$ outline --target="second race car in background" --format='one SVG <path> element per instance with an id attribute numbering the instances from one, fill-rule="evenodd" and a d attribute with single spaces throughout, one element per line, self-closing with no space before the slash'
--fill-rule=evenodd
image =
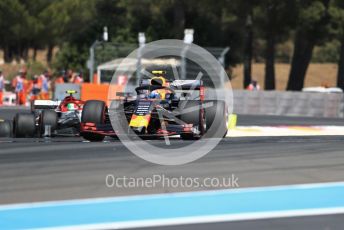
<path id="1" fill-rule="evenodd" d="M 65 92 L 68 94 L 62 101 L 46 100 L 35 100 L 31 106 L 31 113 L 19 113 L 15 115 L 13 122 L 13 137 L 38 137 L 63 134 L 61 135 L 78 135 L 80 130 L 80 123 L 84 102 L 84 101 L 77 99 L 72 95 L 78 92 L 71 90 Z"/>

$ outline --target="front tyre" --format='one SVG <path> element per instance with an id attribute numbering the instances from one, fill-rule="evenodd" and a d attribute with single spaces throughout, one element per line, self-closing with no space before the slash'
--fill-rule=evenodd
<path id="1" fill-rule="evenodd" d="M 201 138 L 204 133 L 206 128 L 206 124 L 204 110 L 201 106 L 202 102 L 198 101 L 189 101 L 185 104 L 185 108 L 181 108 L 182 115 L 181 113 L 180 119 L 183 121 L 187 124 L 193 124 L 193 128 L 194 127 L 198 128 L 199 134 L 191 133 L 181 133 L 180 135 L 181 139 L 186 140 L 196 140 L 200 138 Z M 182 110 L 188 111 L 190 112 L 185 112 Z"/>
<path id="2" fill-rule="evenodd" d="M 220 101 L 213 100 L 209 101 L 206 101 L 206 104 L 211 102 L 212 106 L 207 107 L 205 110 L 207 126 L 207 130 L 205 136 L 207 138 L 222 138 L 226 137 L 228 130 L 228 111 L 225 101 Z"/>
<path id="3" fill-rule="evenodd" d="M 105 115 L 106 107 L 105 102 L 97 100 L 91 100 L 86 102 L 83 108 L 83 110 L 81 118 L 81 122 L 83 123 L 87 123 L 104 124 L 105 122 Z M 100 134 L 89 132 L 82 132 L 81 135 L 85 139 L 92 142 L 99 142 L 104 140 L 105 136 Z"/>

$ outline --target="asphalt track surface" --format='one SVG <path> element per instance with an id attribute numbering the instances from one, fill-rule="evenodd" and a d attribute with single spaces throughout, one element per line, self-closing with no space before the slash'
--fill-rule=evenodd
<path id="1" fill-rule="evenodd" d="M 163 175 L 167 177 L 195 177 L 199 178 L 214 177 L 220 178 L 235 175 L 238 179 L 239 187 L 247 187 L 344 181 L 344 136 L 315 136 L 313 137 L 248 137 L 226 138 L 212 151 L 202 158 L 189 164 L 178 166 L 163 166 L 150 163 L 138 158 L 123 146 L 120 141 L 110 139 L 103 143 L 84 143 L 80 137 L 70 138 L 63 137 L 48 139 L 20 139 L 0 138 L 0 204 L 55 200 L 157 193 L 162 193 L 214 189 L 222 188 L 204 188 L 168 187 L 158 186 L 151 188 L 108 188 L 105 183 L 106 175 L 111 174 L 130 177 L 151 177 L 155 175 Z M 230 227 L 234 229 L 343 229 L 343 215 L 332 215 L 330 216 L 289 218 L 196 225 L 174 226 L 155 229 L 226 229 Z M 238 125 L 336 125 L 344 125 L 344 121 L 340 119 L 306 118 L 299 118 L 264 116 L 239 116 Z M 0 118 L 11 119 L 16 110 L 10 109 L 1 109 Z M 173 146 L 181 146 L 188 144 L 181 140 L 172 140 Z M 150 141 L 157 146 L 164 146 L 163 140 Z"/>
<path id="2" fill-rule="evenodd" d="M 266 220 L 239 221 L 235 222 L 210 223 L 208 224 L 195 224 L 176 226 L 149 228 L 135 228 L 138 230 L 196 230 L 207 230 L 211 229 L 216 230 L 222 229 L 224 230 L 233 229 L 237 230 L 252 229 L 277 229 L 281 230 L 300 229 L 325 230 L 343 230 L 343 221 L 344 215 L 325 215 L 323 216 L 302 217 L 290 218 L 282 218 Z"/>

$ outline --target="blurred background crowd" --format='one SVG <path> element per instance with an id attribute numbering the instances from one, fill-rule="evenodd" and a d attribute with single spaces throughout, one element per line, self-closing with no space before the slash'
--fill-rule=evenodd
<path id="1" fill-rule="evenodd" d="M 51 70 L 45 70 L 40 74 L 36 74 L 32 76 L 28 77 L 27 69 L 23 67 L 19 69 L 19 70 L 16 76 L 11 80 L 7 79 L 2 70 L 0 68 L 0 105 L 14 105 L 12 104 L 21 105 L 27 105 L 28 103 L 38 99 L 44 100 L 48 100 L 52 98 L 52 93 L 54 88 L 56 84 L 62 84 L 66 83 L 79 84 L 83 83 L 83 79 L 82 72 L 75 72 L 69 68 L 67 71 L 63 70 L 54 74 L 53 74 Z M 7 85 L 7 89 L 5 90 L 5 85 Z M 5 95 L 6 90 L 7 92 Z"/>

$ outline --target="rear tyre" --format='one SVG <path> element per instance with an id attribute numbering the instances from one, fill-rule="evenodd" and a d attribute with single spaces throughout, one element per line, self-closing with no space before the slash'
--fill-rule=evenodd
<path id="1" fill-rule="evenodd" d="M 11 137 L 12 131 L 12 126 L 10 121 L 2 121 L 4 122 L 0 122 L 0 137 Z"/>
<path id="2" fill-rule="evenodd" d="M 213 103 L 212 107 L 207 107 L 205 110 L 207 126 L 207 130 L 205 136 L 207 138 L 222 138 L 226 137 L 228 130 L 228 112 L 226 104 L 224 101 L 217 101 L 213 100 L 215 101 L 208 101 L 205 103 Z"/>
<path id="3" fill-rule="evenodd" d="M 18 138 L 29 137 L 33 137 L 35 136 L 36 128 L 35 118 L 34 114 L 16 114 L 16 115 L 13 122 L 13 127 L 14 137 Z"/>
<path id="4" fill-rule="evenodd" d="M 103 124 L 105 121 L 105 112 L 106 106 L 104 102 L 102 101 L 95 100 L 91 100 L 86 102 L 83 108 L 83 110 L 81 120 L 82 123 L 88 123 Z M 105 136 L 96 133 L 88 132 L 84 132 L 80 134 L 85 139 L 92 142 L 99 142 L 104 140 Z"/>
<path id="5" fill-rule="evenodd" d="M 40 133 L 42 136 L 45 132 L 45 128 L 46 126 L 50 126 L 50 129 L 51 133 L 54 133 L 57 128 L 58 119 L 57 114 L 55 111 L 51 110 L 43 110 L 41 114 L 40 121 Z"/>
<path id="6" fill-rule="evenodd" d="M 191 111 L 186 113 L 182 113 L 180 117 L 181 120 L 188 124 L 193 124 L 194 127 L 197 127 L 200 132 L 199 136 L 193 133 L 181 133 L 180 136 L 183 140 L 196 140 L 200 138 L 201 138 L 205 131 L 206 121 L 205 122 L 204 109 L 202 112 L 200 101 L 188 101 L 183 109 L 184 110 L 193 110 Z"/>

